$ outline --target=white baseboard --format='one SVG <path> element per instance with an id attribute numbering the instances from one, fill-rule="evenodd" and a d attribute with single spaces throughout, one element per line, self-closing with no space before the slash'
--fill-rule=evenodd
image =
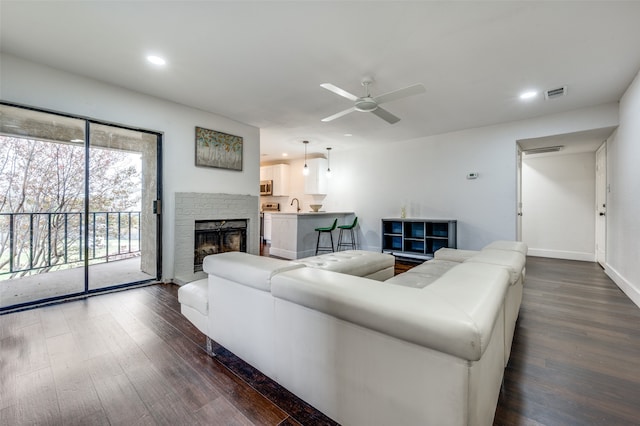
<path id="1" fill-rule="evenodd" d="M 295 251 L 277 248 L 271 247 L 269 249 L 269 254 L 274 256 L 279 257 L 286 259 L 292 260 L 297 258 L 297 254 Z"/>
<path id="2" fill-rule="evenodd" d="M 560 259 L 571 260 L 584 261 L 595 262 L 595 253 L 594 253 L 554 250 L 544 249 L 528 248 L 528 255 L 538 257 L 542 257 Z"/>
<path id="3" fill-rule="evenodd" d="M 604 271 L 625 294 L 640 308 L 640 289 L 636 288 L 628 281 L 623 277 L 613 268 L 607 264 L 605 267 Z"/>

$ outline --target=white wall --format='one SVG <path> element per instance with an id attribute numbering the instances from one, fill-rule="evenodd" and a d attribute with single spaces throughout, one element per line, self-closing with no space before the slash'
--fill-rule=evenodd
<path id="1" fill-rule="evenodd" d="M 640 116 L 640 72 L 620 100 L 620 124 L 615 135 L 607 142 L 607 178 L 609 189 L 607 196 L 607 246 L 605 271 L 638 306 L 640 305 Z"/>
<path id="2" fill-rule="evenodd" d="M 259 167 L 259 129 L 216 115 L 64 72 L 20 59 L 3 53 L 0 57 L 0 99 L 9 102 L 87 117 L 124 125 L 156 131 L 164 133 L 163 153 L 163 257 L 162 262 L 163 280 L 173 279 L 174 253 L 174 193 L 182 192 L 220 193 L 258 195 Z M 243 172 L 206 168 L 197 168 L 194 164 L 195 126 L 212 129 L 244 137 Z"/>
<path id="3" fill-rule="evenodd" d="M 617 102 L 538 118 L 467 130 L 382 146 L 370 146 L 363 149 L 344 152 L 336 149 L 331 156 L 333 176 L 329 194 L 323 202 L 328 210 L 354 210 L 360 219 L 360 242 L 363 249 L 380 250 L 380 219 L 386 217 L 399 217 L 401 206 L 406 204 L 408 217 L 451 218 L 458 220 L 458 248 L 478 249 L 496 239 L 516 239 L 516 140 L 581 131 L 618 125 L 618 109 Z M 479 172 L 479 179 L 466 180 L 468 172 Z"/>
<path id="4" fill-rule="evenodd" d="M 523 204 L 522 239 L 529 246 L 529 255 L 595 262 L 595 152 L 568 155 L 524 156 L 522 168 L 522 200 Z"/>

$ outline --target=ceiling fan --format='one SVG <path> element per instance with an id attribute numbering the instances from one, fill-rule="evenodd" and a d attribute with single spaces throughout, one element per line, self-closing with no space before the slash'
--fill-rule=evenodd
<path id="1" fill-rule="evenodd" d="M 354 111 L 366 112 L 370 112 L 392 125 L 401 119 L 379 106 L 380 104 L 427 92 L 425 88 L 422 84 L 416 84 L 377 96 L 372 97 L 369 91 L 369 87 L 373 82 L 372 77 L 364 77 L 361 82 L 365 89 L 365 95 L 361 97 L 352 94 L 330 83 L 323 83 L 320 86 L 338 95 L 348 99 L 354 102 L 354 106 L 330 116 L 321 120 L 324 122 L 332 121 Z"/>

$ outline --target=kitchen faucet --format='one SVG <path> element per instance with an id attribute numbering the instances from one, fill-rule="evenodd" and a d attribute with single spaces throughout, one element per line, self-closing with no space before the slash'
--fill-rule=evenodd
<path id="1" fill-rule="evenodd" d="M 299 200 L 297 198 L 293 198 L 290 205 L 292 206 L 295 200 L 297 207 L 297 212 L 301 211 L 300 207 L 299 206 Z"/>

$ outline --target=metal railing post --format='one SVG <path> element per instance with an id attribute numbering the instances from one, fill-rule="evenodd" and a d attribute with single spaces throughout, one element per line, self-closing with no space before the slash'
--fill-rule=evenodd
<path id="1" fill-rule="evenodd" d="M 10 273 L 14 272 L 14 221 L 15 215 L 12 213 L 9 214 L 10 220 L 10 224 L 9 229 L 10 227 L 9 233 L 10 231 L 9 240 L 9 267 L 10 265 L 9 271 Z"/>

